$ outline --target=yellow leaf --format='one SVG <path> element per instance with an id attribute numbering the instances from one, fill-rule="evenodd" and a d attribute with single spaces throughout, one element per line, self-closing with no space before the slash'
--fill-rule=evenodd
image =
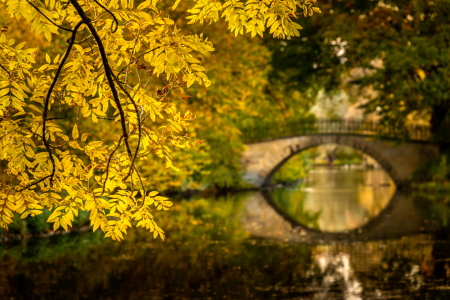
<path id="1" fill-rule="evenodd" d="M 49 57 L 48 53 L 46 53 L 46 58 L 45 58 L 48 64 L 52 63 L 51 62 L 50 55 Z"/>
<path id="2" fill-rule="evenodd" d="M 425 71 L 419 68 L 420 69 L 416 69 L 415 71 L 416 73 L 420 78 L 422 80 L 424 80 L 426 78 L 426 74 Z"/>
<path id="3" fill-rule="evenodd" d="M 173 5 L 171 9 L 174 10 L 175 10 L 178 5 L 179 4 L 181 0 L 177 0 L 174 5 Z"/>
<path id="4" fill-rule="evenodd" d="M 72 135 L 73 139 L 76 139 L 74 140 L 78 139 L 79 135 L 77 125 L 75 124 L 73 128 Z"/>
<path id="5" fill-rule="evenodd" d="M 59 220 L 58 220 L 54 223 L 53 228 L 54 232 L 55 231 L 59 228 L 60 224 Z"/>
<path id="6" fill-rule="evenodd" d="M 67 231 L 68 229 L 68 227 L 65 221 L 63 220 L 61 220 L 61 224 L 63 228 Z"/>

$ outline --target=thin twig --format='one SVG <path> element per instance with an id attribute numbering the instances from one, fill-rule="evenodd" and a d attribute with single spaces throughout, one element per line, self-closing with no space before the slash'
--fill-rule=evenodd
<path id="1" fill-rule="evenodd" d="M 44 110 L 42 116 L 43 123 L 42 134 L 42 140 L 49 155 L 50 159 L 52 163 L 52 170 L 51 174 L 39 180 L 35 183 L 29 185 L 21 190 L 22 191 L 29 188 L 46 179 L 46 178 L 50 178 L 50 185 L 54 184 L 53 183 L 53 179 L 55 172 L 55 164 L 52 152 L 49 144 L 46 139 L 46 124 L 49 105 L 52 92 L 57 82 L 65 62 L 67 59 L 74 44 L 77 31 L 84 21 L 80 21 L 74 28 L 71 32 L 72 32 L 72 37 L 65 54 L 61 61 L 61 62 L 57 70 L 52 83 L 48 91 L 47 96 L 45 101 Z"/>
<path id="2" fill-rule="evenodd" d="M 69 32 L 73 32 L 75 30 L 65 28 L 57 24 L 48 17 L 36 6 L 32 3 L 30 1 L 26 0 L 28 3 L 29 4 L 35 9 L 50 22 L 55 26 L 61 29 Z"/>
<path id="3" fill-rule="evenodd" d="M 114 21 L 111 25 L 111 32 L 114 33 L 117 31 L 118 27 L 118 21 L 113 13 L 104 6 L 99 2 L 96 0 L 93 1 L 103 9 L 106 11 L 113 17 Z M 113 25 L 115 23 L 116 27 L 113 31 Z"/>
<path id="4" fill-rule="evenodd" d="M 138 124 L 137 123 L 138 129 L 138 143 L 136 147 L 135 154 L 130 158 L 131 160 L 130 169 L 128 173 L 123 179 L 125 181 L 130 175 L 132 171 L 133 166 L 139 150 L 141 141 L 142 133 L 141 122 L 140 118 L 138 114 L 138 108 L 135 101 L 134 100 L 123 85 L 120 82 L 116 76 L 112 73 L 112 75 L 121 90 L 125 93 L 132 103 L 135 109 L 137 118 L 136 117 Z"/>
<path id="5" fill-rule="evenodd" d="M 117 147 L 113 150 L 109 157 L 108 162 L 106 168 L 106 175 L 105 180 L 103 186 L 102 195 L 104 194 L 106 186 L 106 184 L 108 177 L 109 172 L 109 168 L 111 161 L 112 158 L 114 154 L 118 149 L 120 145 L 123 138 L 123 134 L 119 140 Z"/>
<path id="6" fill-rule="evenodd" d="M 142 206 L 143 206 L 145 202 L 146 192 L 143 182 L 139 173 L 136 167 L 134 167 L 137 174 L 143 190 L 143 194 L 142 199 L 143 203 L 141 205 L 138 209 L 142 208 Z"/>
<path id="7" fill-rule="evenodd" d="M 66 10 L 68 6 L 70 3 L 70 1 L 68 1 L 65 5 L 64 9 L 63 7 L 62 10 Z"/>
<path id="8" fill-rule="evenodd" d="M 123 68 L 121 69 L 117 75 L 118 78 L 122 72 L 128 67 L 143 56 L 147 54 L 160 48 L 162 47 L 160 46 L 159 46 L 155 48 L 145 52 L 145 53 L 142 54 L 137 57 L 127 65 Z"/>
<path id="9" fill-rule="evenodd" d="M 20 192 L 21 192 L 35 185 L 36 185 L 41 182 L 52 176 L 53 175 L 48 175 L 44 177 L 31 184 L 30 184 L 27 186 L 17 191 Z"/>
<path id="10" fill-rule="evenodd" d="M 0 67 L 1 68 L 6 72 L 7 72 L 8 75 L 11 79 L 12 77 L 9 71 L 7 71 L 1 64 Z"/>

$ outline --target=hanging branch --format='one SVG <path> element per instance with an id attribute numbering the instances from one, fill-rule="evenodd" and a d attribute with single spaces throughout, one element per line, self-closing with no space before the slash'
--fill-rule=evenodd
<path id="1" fill-rule="evenodd" d="M 113 74 L 112 75 L 113 77 L 117 83 L 120 89 L 125 93 L 132 103 L 135 109 L 137 117 L 138 127 L 138 144 L 137 144 L 134 156 L 131 158 L 130 169 L 128 173 L 123 179 L 124 182 L 128 177 L 129 177 L 132 172 L 134 163 L 138 153 L 140 146 L 142 134 L 141 122 L 140 118 L 138 114 L 138 108 L 133 98 L 123 86 L 120 82 L 118 78 Z"/>
<path id="2" fill-rule="evenodd" d="M 42 116 L 43 123 L 42 134 L 42 141 L 46 149 L 49 154 L 50 159 L 52 163 L 52 170 L 51 174 L 46 176 L 35 182 L 23 188 L 19 191 L 25 190 L 43 181 L 48 178 L 50 178 L 50 185 L 54 184 L 53 183 L 53 179 L 55 172 L 55 164 L 53 156 L 50 145 L 46 139 L 46 125 L 49 103 L 50 105 L 50 98 L 53 90 L 58 80 L 59 76 L 66 61 L 74 44 L 75 40 L 76 34 L 79 28 L 85 21 L 80 21 L 74 28 L 71 32 L 72 32 L 72 36 L 69 44 L 57 70 L 52 83 L 48 91 L 45 102 L 44 109 Z"/>
<path id="3" fill-rule="evenodd" d="M 102 194 L 100 195 L 103 195 L 105 191 L 106 185 L 106 183 L 108 179 L 109 172 L 109 168 L 112 158 L 114 154 L 118 149 L 119 148 L 123 138 L 123 135 L 122 135 L 119 140 L 117 147 L 113 150 L 109 157 L 108 162 L 106 168 L 106 175 L 105 180 L 103 186 Z"/>
<path id="4" fill-rule="evenodd" d="M 101 56 L 102 62 L 104 66 L 105 74 L 112 92 L 114 101 L 118 109 L 121 121 L 122 132 L 124 139 L 124 141 L 128 155 L 131 160 L 132 154 L 131 149 L 128 140 L 129 137 L 126 125 L 125 113 L 120 102 L 120 100 L 114 81 L 113 77 L 113 73 L 109 65 L 109 64 L 105 49 L 100 37 L 97 32 L 95 28 L 92 24 L 91 20 L 77 1 L 78 0 L 70 0 L 77 12 L 89 29 L 96 42 Z"/>

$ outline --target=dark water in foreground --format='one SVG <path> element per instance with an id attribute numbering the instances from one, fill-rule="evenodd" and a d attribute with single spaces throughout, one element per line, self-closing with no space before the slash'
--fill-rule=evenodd
<path id="1" fill-rule="evenodd" d="M 159 223 L 167 232 L 167 241 L 154 240 L 142 230 L 130 231 L 124 242 L 116 243 L 103 239 L 99 233 L 77 233 L 41 239 L 31 239 L 14 244 L 0 245 L 0 299 L 349 299 L 450 299 L 450 245 L 449 234 L 450 206 L 444 196 L 428 195 L 405 195 L 398 192 L 388 201 L 394 190 L 380 170 L 325 170 L 312 173 L 305 186 L 276 190 L 264 194 L 257 192 L 233 194 L 212 199 L 197 198 L 178 202 L 170 213 L 155 214 Z"/>

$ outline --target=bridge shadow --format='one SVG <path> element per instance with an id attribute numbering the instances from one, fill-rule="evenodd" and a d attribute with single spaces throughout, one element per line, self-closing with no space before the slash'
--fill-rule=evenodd
<path id="1" fill-rule="evenodd" d="M 245 212 L 241 221 L 245 230 L 255 237 L 268 238 L 294 242 L 305 242 L 314 243 L 349 241 L 347 242 L 396 238 L 407 235 L 420 234 L 434 232 L 439 228 L 438 223 L 425 220 L 415 206 L 412 197 L 399 192 L 395 194 L 388 205 L 378 216 L 359 228 L 340 233 L 325 232 L 311 228 L 299 223 L 279 208 L 272 197 L 270 190 L 265 190 L 250 195 L 245 203 Z"/>

